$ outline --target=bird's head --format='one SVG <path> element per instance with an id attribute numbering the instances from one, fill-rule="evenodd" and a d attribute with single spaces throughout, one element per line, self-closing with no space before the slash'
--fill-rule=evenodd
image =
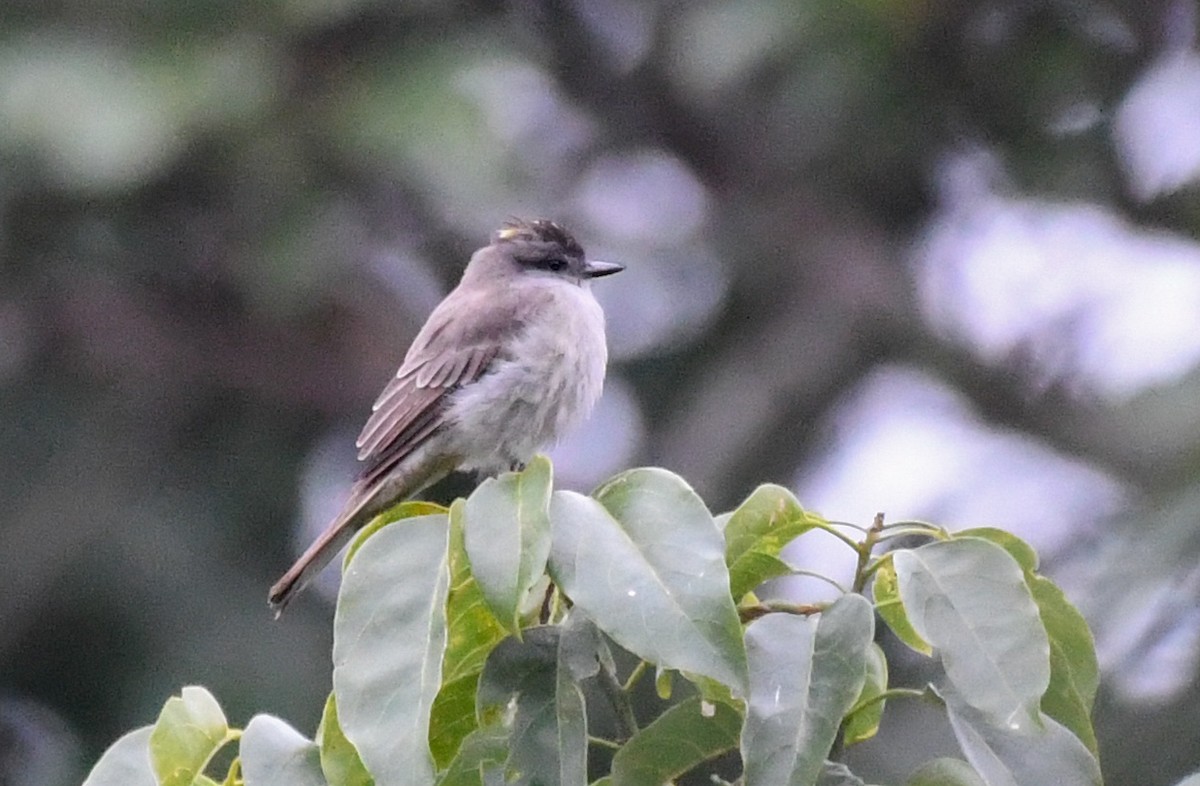
<path id="1" fill-rule="evenodd" d="M 490 245 L 477 252 L 471 263 L 471 268 L 478 268 L 478 275 L 497 276 L 528 275 L 563 278 L 577 284 L 599 277 L 615 273 L 625 269 L 620 264 L 587 259 L 582 247 L 569 232 L 554 222 L 542 219 L 527 220 L 509 219 L 492 236 Z"/>

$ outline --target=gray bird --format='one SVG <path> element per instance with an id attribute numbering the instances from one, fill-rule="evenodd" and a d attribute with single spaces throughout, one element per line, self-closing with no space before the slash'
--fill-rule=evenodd
<path id="1" fill-rule="evenodd" d="M 547 220 L 510 221 L 493 234 L 490 244 L 474 253 L 457 287 L 435 308 L 413 342 L 397 374 L 381 392 L 358 439 L 359 459 L 366 464 L 340 514 L 271 589 L 268 601 L 277 614 L 330 561 L 361 527 L 386 508 L 415 494 L 456 469 L 490 475 L 523 466 L 539 448 L 552 442 L 591 411 L 602 390 L 607 358 L 603 312 L 590 290 L 590 279 L 622 271 L 620 264 L 587 260 L 582 246 L 563 228 Z"/>

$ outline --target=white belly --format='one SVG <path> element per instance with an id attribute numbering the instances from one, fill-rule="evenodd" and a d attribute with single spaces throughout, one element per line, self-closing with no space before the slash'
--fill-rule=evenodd
<path id="1" fill-rule="evenodd" d="M 509 469 L 514 464 L 527 462 L 538 450 L 554 442 L 589 413 L 601 393 L 607 359 L 603 312 L 586 288 L 554 282 L 554 297 L 546 300 L 502 358 L 498 358 L 486 375 L 456 393 L 448 414 L 455 423 L 456 449 L 464 458 L 463 468 L 493 473 Z"/>

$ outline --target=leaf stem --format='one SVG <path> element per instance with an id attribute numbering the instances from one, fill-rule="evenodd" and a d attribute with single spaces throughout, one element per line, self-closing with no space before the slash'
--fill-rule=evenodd
<path id="1" fill-rule="evenodd" d="M 874 547 L 877 543 L 884 528 L 884 514 L 881 512 L 876 514 L 872 525 L 867 531 L 863 541 L 855 545 L 858 557 L 852 591 L 856 593 L 861 593 L 865 586 L 869 575 L 866 570 Z"/>
<path id="2" fill-rule="evenodd" d="M 611 750 L 620 750 L 621 746 L 618 742 L 595 736 L 588 735 L 588 743 Z"/>
<path id="3" fill-rule="evenodd" d="M 891 698 L 898 698 L 902 697 L 915 698 L 925 698 L 927 691 L 909 688 L 891 688 L 860 701 L 849 710 L 843 718 L 848 719 L 856 713 L 865 709 L 875 704 Z"/>
<path id="4" fill-rule="evenodd" d="M 766 601 L 755 604 L 737 607 L 741 623 L 749 622 L 771 613 L 786 613 L 796 615 L 807 616 L 824 611 L 828 604 L 800 604 L 778 601 Z"/>
<path id="5" fill-rule="evenodd" d="M 827 532 L 840 540 L 851 548 L 857 551 L 859 548 L 859 543 L 843 533 L 836 529 L 830 523 L 823 521 L 814 522 L 814 528 Z"/>
<path id="6" fill-rule="evenodd" d="M 641 659 L 631 672 L 622 687 L 624 693 L 629 694 L 638 681 L 647 670 L 649 663 Z"/>

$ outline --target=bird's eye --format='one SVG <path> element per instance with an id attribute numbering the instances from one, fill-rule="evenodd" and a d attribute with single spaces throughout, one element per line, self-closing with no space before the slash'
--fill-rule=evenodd
<path id="1" fill-rule="evenodd" d="M 556 258 L 548 261 L 547 265 L 548 269 L 555 272 L 559 272 L 563 270 L 567 267 L 566 261 L 562 259 Z"/>

